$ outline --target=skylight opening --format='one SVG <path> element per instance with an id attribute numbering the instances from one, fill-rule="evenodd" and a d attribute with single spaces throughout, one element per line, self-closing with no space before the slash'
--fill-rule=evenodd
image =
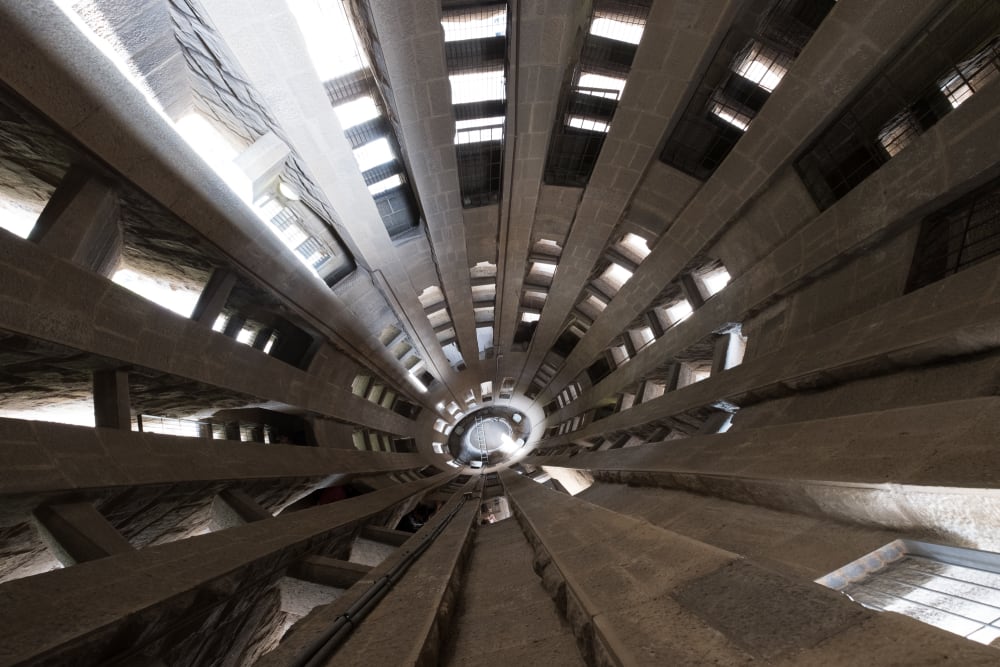
<path id="1" fill-rule="evenodd" d="M 693 312 L 693 308 L 687 300 L 682 300 L 665 309 L 666 313 L 671 325 L 676 324 L 690 316 Z"/>
<path id="2" fill-rule="evenodd" d="M 724 289 L 731 280 L 731 276 L 724 267 L 720 267 L 700 277 L 700 280 L 706 291 L 709 297 L 713 296 Z"/>
<path id="3" fill-rule="evenodd" d="M 633 345 L 637 350 L 642 348 L 651 343 L 656 339 L 651 327 L 646 326 L 632 331 Z"/>
<path id="4" fill-rule="evenodd" d="M 376 104 L 374 99 L 369 95 L 332 107 L 337 116 L 343 130 L 349 129 L 375 119 L 381 116 L 381 112 Z"/>
<path id="5" fill-rule="evenodd" d="M 432 442 L 432 448 L 435 453 L 440 454 L 444 454 L 444 443 L 440 442 Z"/>
<path id="6" fill-rule="evenodd" d="M 584 300 L 583 304 L 592 309 L 598 313 L 603 312 L 607 305 L 603 300 L 592 294 Z"/>
<path id="7" fill-rule="evenodd" d="M 749 115 L 738 111 L 729 106 L 719 102 L 714 102 L 710 108 L 711 113 L 720 119 L 744 132 L 747 130 L 752 119 Z"/>
<path id="8" fill-rule="evenodd" d="M 454 137 L 454 142 L 456 145 L 480 143 L 491 141 L 502 141 L 504 134 L 504 128 L 502 124 L 496 126 L 457 131 Z"/>
<path id="9" fill-rule="evenodd" d="M 617 367 L 629 361 L 630 357 L 626 347 L 623 345 L 617 345 L 610 348 L 611 355 Z"/>
<path id="10" fill-rule="evenodd" d="M 547 276 L 554 276 L 557 264 L 551 263 L 537 261 L 532 263 L 532 270 Z"/>
<path id="11" fill-rule="evenodd" d="M 402 174 L 396 174 L 373 184 L 367 187 L 372 196 L 376 196 L 402 186 L 403 184 Z"/>
<path id="12" fill-rule="evenodd" d="M 237 334 L 236 341 L 245 345 L 250 345 L 253 341 L 256 334 L 255 330 L 248 328 L 244 328 Z"/>
<path id="13" fill-rule="evenodd" d="M 505 36 L 507 24 L 507 10 L 505 6 L 490 8 L 477 8 L 460 11 L 450 12 L 442 18 L 441 23 L 445 37 L 444 41 L 447 42 Z"/>
<path id="14" fill-rule="evenodd" d="M 601 133 L 608 133 L 610 125 L 604 122 L 580 116 L 572 115 L 567 118 L 566 125 L 569 127 L 586 131 Z"/>
<path id="15" fill-rule="evenodd" d="M 504 73 L 501 69 L 463 74 L 455 74 L 449 75 L 452 94 L 452 104 L 460 104 L 505 99 L 506 90 Z"/>
<path id="16" fill-rule="evenodd" d="M 190 317 L 200 296 L 200 292 L 175 285 L 150 275 L 140 273 L 126 268 L 117 271 L 112 278 L 113 282 L 148 300 L 172 311 L 186 318 Z"/>
<path id="17" fill-rule="evenodd" d="M 596 36 L 603 37 L 636 45 L 640 43 L 643 34 L 645 21 L 643 20 L 637 22 L 635 18 L 609 12 L 595 11 L 593 21 L 591 22 L 590 33 Z"/>
<path id="18" fill-rule="evenodd" d="M 633 254 L 640 260 L 644 259 L 650 254 L 651 250 L 648 245 L 648 241 L 642 237 L 632 233 L 627 233 L 621 241 L 621 245 Z"/>
<path id="19" fill-rule="evenodd" d="M 633 273 L 619 264 L 612 262 L 601 276 L 601 280 L 608 284 L 616 292 L 632 277 Z"/>
<path id="20" fill-rule="evenodd" d="M 395 157 L 391 146 L 386 137 L 382 137 L 357 148 L 353 151 L 360 170 L 364 172 L 381 165 L 393 161 Z"/>
<path id="21" fill-rule="evenodd" d="M 521 322 L 527 323 L 538 322 L 540 319 L 540 313 L 524 312 L 521 316 Z"/>
<path id="22" fill-rule="evenodd" d="M 488 349 L 493 347 L 493 326 L 486 326 L 484 327 L 477 327 L 476 330 L 477 342 L 480 354 L 484 353 Z"/>
<path id="23" fill-rule="evenodd" d="M 787 67 L 781 62 L 788 60 L 786 56 L 774 49 L 768 48 L 757 42 L 753 42 L 746 55 L 735 64 L 733 69 L 736 73 L 767 91 L 772 93 L 787 72 Z"/>
<path id="24" fill-rule="evenodd" d="M 626 79 L 592 73 L 584 72 L 579 77 L 577 84 L 583 94 L 616 100 L 620 98 L 626 84 Z"/>
<path id="25" fill-rule="evenodd" d="M 353 26 L 348 17 L 340 0 L 287 0 L 288 6 L 297 22 L 313 65 L 320 80 L 325 82 L 359 70 L 368 66 L 368 61 L 363 51 L 357 47 L 357 39 Z"/>

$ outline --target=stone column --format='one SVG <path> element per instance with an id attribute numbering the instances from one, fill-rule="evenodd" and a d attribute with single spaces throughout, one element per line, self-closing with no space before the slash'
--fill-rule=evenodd
<path id="1" fill-rule="evenodd" d="M 205 286 L 191 315 L 191 319 L 206 325 L 212 327 L 222 311 L 237 280 L 237 274 L 225 268 L 216 268 Z"/>
<path id="2" fill-rule="evenodd" d="M 122 235 L 119 226 L 119 194 L 109 185 L 84 168 L 75 166 L 70 168 L 39 217 L 28 239 L 56 256 L 73 262 L 106 277 L 112 277 L 118 266 L 122 245 Z"/>
<path id="3" fill-rule="evenodd" d="M 60 561 L 66 566 L 133 551 L 133 547 L 128 542 L 90 502 L 78 502 L 61 504 L 43 505 L 35 510 L 34 516 L 45 540 Z"/>
<path id="4" fill-rule="evenodd" d="M 131 406 L 130 401 L 128 372 L 121 370 L 104 370 L 93 372 L 93 399 L 95 415 L 95 426 L 111 428 L 127 431 L 131 431 Z"/>

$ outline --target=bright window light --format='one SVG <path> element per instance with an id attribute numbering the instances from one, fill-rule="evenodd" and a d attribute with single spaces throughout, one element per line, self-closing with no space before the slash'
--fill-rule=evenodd
<path id="1" fill-rule="evenodd" d="M 527 323 L 536 322 L 540 320 L 540 313 L 523 312 L 521 318 L 521 322 Z"/>
<path id="2" fill-rule="evenodd" d="M 654 333 L 650 327 L 644 327 L 633 331 L 633 343 L 636 348 L 640 349 L 646 345 L 654 341 L 655 339 Z"/>
<path id="3" fill-rule="evenodd" d="M 675 324 L 685 319 L 693 313 L 693 309 L 687 300 L 682 300 L 665 309 L 667 315 L 671 324 Z"/>
<path id="4" fill-rule="evenodd" d="M 222 313 L 216 319 L 212 327 L 213 331 L 219 332 L 223 332 L 229 320 L 229 315 Z"/>
<path id="5" fill-rule="evenodd" d="M 495 116 L 490 117 L 462 120 L 456 121 L 456 130 L 464 130 L 491 126 L 496 125 L 503 125 L 505 121 L 504 116 Z"/>
<path id="6" fill-rule="evenodd" d="M 444 454 L 444 443 L 438 442 L 433 442 L 432 447 L 433 451 L 438 454 Z"/>
<path id="7" fill-rule="evenodd" d="M 722 290 L 729 283 L 731 279 L 730 275 L 726 269 L 721 267 L 701 277 L 701 279 L 709 296 L 713 296 Z"/>
<path id="8" fill-rule="evenodd" d="M 251 180 L 245 174 L 233 161 L 239 153 L 214 126 L 205 117 L 193 111 L 175 122 L 175 129 L 186 142 L 244 202 L 251 206 L 253 197 Z"/>
<path id="9" fill-rule="evenodd" d="M 609 129 L 609 124 L 604 122 L 580 116 L 569 116 L 566 123 L 570 127 L 587 131 L 603 133 L 607 133 Z"/>
<path id="10" fill-rule="evenodd" d="M 550 276 L 554 275 L 556 268 L 556 264 L 544 262 L 534 262 L 532 266 L 532 271 L 536 271 L 540 273 L 545 275 Z"/>
<path id="11" fill-rule="evenodd" d="M 493 326 L 488 326 L 484 327 L 476 327 L 476 333 L 479 352 L 482 353 L 487 349 L 493 347 Z"/>
<path id="12" fill-rule="evenodd" d="M 164 307 L 184 317 L 190 317 L 199 298 L 200 292 L 170 284 L 166 281 L 128 269 L 119 269 L 112 278 L 113 282 L 152 302 Z"/>
<path id="13" fill-rule="evenodd" d="M 494 10 L 477 8 L 462 11 L 450 12 L 442 18 L 441 24 L 444 30 L 445 42 L 457 41 L 502 36 L 506 36 L 507 16 L 506 7 L 492 9 Z"/>
<path id="14" fill-rule="evenodd" d="M 606 98 L 615 100 L 619 99 L 624 89 L 626 83 L 625 79 L 584 72 L 580 76 L 576 86 L 586 89 L 600 89 L 598 90 L 580 90 L 584 94 Z"/>
<path id="15" fill-rule="evenodd" d="M 47 404 L 36 408 L 20 409 L 10 409 L 6 408 L 0 409 L 0 418 L 16 419 L 38 421 L 43 421 L 83 426 L 94 427 L 95 423 L 94 407 L 91 398 L 77 401 Z"/>
<path id="16" fill-rule="evenodd" d="M 611 348 L 610 351 L 616 366 L 622 365 L 630 359 L 627 349 L 624 345 L 619 345 Z"/>
<path id="17" fill-rule="evenodd" d="M 643 259 L 649 255 L 651 251 L 647 240 L 633 233 L 627 233 L 621 241 L 621 245 L 623 246 L 640 259 Z"/>
<path id="18" fill-rule="evenodd" d="M 592 308 L 595 312 L 603 312 L 607 305 L 605 302 L 594 295 L 590 294 L 584 301 L 583 304 L 588 307 Z"/>
<path id="19" fill-rule="evenodd" d="M 780 62 L 788 59 L 775 50 L 755 42 L 743 58 L 735 64 L 734 71 L 741 76 L 769 92 L 773 91 L 787 72 L 787 67 Z"/>
<path id="20" fill-rule="evenodd" d="M 27 238 L 34 227 L 43 208 L 41 203 L 34 205 L 0 196 L 0 227 L 14 234 L 23 239 Z"/>
<path id="21" fill-rule="evenodd" d="M 621 20 L 620 15 L 599 11 L 594 13 L 594 18 L 591 24 L 590 33 L 594 35 L 633 44 L 640 44 L 644 29 L 644 21 L 640 23 Z"/>
<path id="22" fill-rule="evenodd" d="M 461 120 L 456 122 L 456 133 L 454 139 L 455 144 L 462 144 L 477 143 L 487 141 L 502 141 L 505 120 L 503 116 L 492 117 L 468 120 Z"/>
<path id="23" fill-rule="evenodd" d="M 449 75 L 452 93 L 452 104 L 460 104 L 505 99 L 505 81 L 503 69 L 465 74 Z"/>
<path id="24" fill-rule="evenodd" d="M 354 150 L 354 155 L 360 170 L 363 172 L 391 161 L 396 158 L 387 139 L 383 137 L 362 146 Z"/>
<path id="25" fill-rule="evenodd" d="M 309 238 L 303 229 L 295 223 L 290 223 L 285 228 L 280 230 L 280 235 L 288 247 L 293 249 L 296 248 Z"/>
<path id="26" fill-rule="evenodd" d="M 403 185 L 402 175 L 396 174 L 372 184 L 368 188 L 371 195 L 374 196 L 378 195 Z"/>
<path id="27" fill-rule="evenodd" d="M 623 285 L 632 277 L 633 273 L 627 269 L 618 264 L 613 262 L 608 267 L 601 276 L 601 279 L 610 285 L 615 291 L 620 290 Z"/>
<path id="28" fill-rule="evenodd" d="M 343 3 L 339 0 L 287 0 L 288 6 L 296 20 L 305 42 L 312 63 L 321 81 L 328 81 L 359 70 L 369 65 L 362 50 L 358 49 L 354 29 L 343 8 Z"/>
<path id="29" fill-rule="evenodd" d="M 954 66 L 954 72 L 938 83 L 942 92 L 948 99 L 953 108 L 957 108 L 997 74 L 998 47 L 998 41 L 995 37 L 984 49 L 965 61 Z"/>
<path id="30" fill-rule="evenodd" d="M 251 329 L 247 328 L 243 328 L 237 335 L 236 340 L 240 343 L 247 345 L 251 344 L 254 339 L 255 335 L 255 331 Z"/>
<path id="31" fill-rule="evenodd" d="M 743 131 L 747 130 L 752 119 L 746 114 L 738 111 L 722 103 L 714 102 L 710 108 L 711 113 L 729 124 Z"/>
<path id="32" fill-rule="evenodd" d="M 277 339 L 277 334 L 272 334 L 265 345 L 262 350 L 265 354 L 269 354 L 275 343 Z"/>
<path id="33" fill-rule="evenodd" d="M 332 107 L 343 129 L 346 130 L 377 118 L 382 114 L 371 96 L 365 96 L 339 105 Z"/>

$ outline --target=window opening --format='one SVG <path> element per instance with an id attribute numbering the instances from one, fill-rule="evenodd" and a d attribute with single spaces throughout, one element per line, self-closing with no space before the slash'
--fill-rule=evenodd
<path id="1" fill-rule="evenodd" d="M 907 540 L 898 540 L 818 580 L 820 584 L 839 591 L 855 602 L 874 610 L 896 612 L 983 644 L 989 644 L 1000 638 L 1000 554 L 990 552 L 931 544 Z"/>

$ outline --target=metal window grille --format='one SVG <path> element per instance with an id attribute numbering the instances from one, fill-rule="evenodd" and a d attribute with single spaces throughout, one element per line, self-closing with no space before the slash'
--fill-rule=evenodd
<path id="1" fill-rule="evenodd" d="M 980 643 L 989 644 L 1000 638 L 1000 571 L 998 554 L 901 540 L 893 543 L 819 580 L 822 584 L 840 591 L 856 602 L 875 610 L 896 612 Z"/>
<path id="2" fill-rule="evenodd" d="M 969 195 L 958 202 L 937 213 L 923 220 L 906 291 L 915 290 L 1000 254 L 1000 182 L 995 181 L 989 185 Z"/>
<path id="3" fill-rule="evenodd" d="M 1000 3 L 983 0 L 966 0 L 951 4 L 922 31 L 816 140 L 795 162 L 797 170 L 820 209 L 826 209 L 853 189 L 914 139 L 960 105 L 984 85 L 997 78 L 1000 71 Z M 978 45 L 970 50 L 969 43 Z"/>
<path id="4" fill-rule="evenodd" d="M 723 41 L 705 75 L 668 139 L 660 155 L 661 161 L 701 180 L 707 179 L 722 162 L 745 132 L 791 65 L 794 59 L 834 4 L 830 1 L 805 3 L 800 0 L 777 0 L 765 11 L 761 19 L 754 24 L 750 4 Z"/>
<path id="5" fill-rule="evenodd" d="M 481 124 L 467 123 L 456 133 L 456 154 L 460 191 L 463 207 L 468 208 L 498 203 L 501 194 L 503 175 L 505 101 L 506 94 L 507 4 L 495 2 L 450 9 L 446 2 L 442 14 L 442 23 L 445 33 L 445 49 L 449 75 L 457 77 L 451 80 L 455 115 L 458 121 L 485 121 Z"/>

